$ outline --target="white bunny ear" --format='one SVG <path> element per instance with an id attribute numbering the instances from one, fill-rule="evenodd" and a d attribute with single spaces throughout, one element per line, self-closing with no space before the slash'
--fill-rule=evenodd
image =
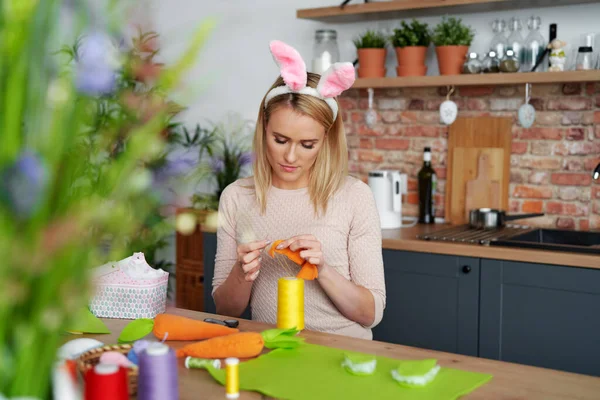
<path id="1" fill-rule="evenodd" d="M 296 92 L 306 86 L 307 78 L 306 66 L 301 56 L 297 50 L 281 41 L 275 40 L 270 42 L 270 49 L 274 59 L 280 68 L 280 73 L 286 85 Z"/>
<path id="2" fill-rule="evenodd" d="M 330 66 L 322 75 L 317 86 L 317 90 L 322 97 L 335 97 L 351 87 L 355 80 L 355 70 L 353 64 L 349 62 L 342 63 L 336 63 Z"/>

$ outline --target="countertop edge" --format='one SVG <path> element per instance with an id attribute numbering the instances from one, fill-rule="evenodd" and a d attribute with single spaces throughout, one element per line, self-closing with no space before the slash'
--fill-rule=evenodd
<path id="1" fill-rule="evenodd" d="M 383 250 L 394 250 L 436 254 L 497 260 L 534 263 L 561 266 L 600 269 L 600 256 L 586 254 L 557 251 L 546 251 L 505 247 L 499 247 L 484 245 L 478 245 L 427 241 L 416 238 L 416 232 L 428 228 L 422 227 L 416 227 L 412 229 L 383 230 L 382 246 Z M 202 224 L 200 228 L 202 232 L 211 233 L 216 233 L 216 228 Z"/>
<path id="2" fill-rule="evenodd" d="M 562 266 L 586 268 L 600 269 L 600 256 L 554 251 L 544 251 L 523 249 L 504 247 L 496 247 L 481 245 L 460 244 L 439 242 L 431 242 L 415 239 L 383 239 L 382 246 L 384 250 L 395 250 L 458 256 L 507 261 L 524 262 Z"/>

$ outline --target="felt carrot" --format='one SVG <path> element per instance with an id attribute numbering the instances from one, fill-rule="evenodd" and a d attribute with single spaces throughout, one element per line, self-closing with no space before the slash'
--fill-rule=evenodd
<path id="1" fill-rule="evenodd" d="M 257 356 L 262 352 L 265 342 L 261 333 L 255 332 L 241 332 L 229 335 L 217 337 L 194 343 L 185 346 L 177 351 L 177 357 L 182 357 L 189 356 L 197 358 L 214 359 L 220 359 L 229 357 L 246 358 L 251 358 Z"/>
<path id="2" fill-rule="evenodd" d="M 318 270 L 316 266 L 303 259 L 300 255 L 300 250 L 293 251 L 288 248 L 280 249 L 275 248 L 284 240 L 278 240 L 273 242 L 272 246 L 269 250 L 269 254 L 271 257 L 275 257 L 275 253 L 278 253 L 284 255 L 289 259 L 295 263 L 301 266 L 301 270 L 296 277 L 300 279 L 309 280 L 315 280 L 318 276 Z"/>
<path id="3" fill-rule="evenodd" d="M 211 338 L 238 333 L 239 329 L 206 322 L 170 314 L 158 314 L 154 320 L 153 333 L 158 339 L 162 340 L 167 334 L 167 340 L 198 340 Z"/>

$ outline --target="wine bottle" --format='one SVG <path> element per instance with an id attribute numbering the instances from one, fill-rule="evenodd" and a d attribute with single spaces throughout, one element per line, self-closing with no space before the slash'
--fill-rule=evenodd
<path id="1" fill-rule="evenodd" d="M 418 174 L 419 207 L 419 223 L 431 224 L 435 222 L 435 198 L 437 182 L 437 177 L 435 172 L 431 165 L 431 151 L 430 147 L 425 147 L 423 158 L 423 165 Z"/>

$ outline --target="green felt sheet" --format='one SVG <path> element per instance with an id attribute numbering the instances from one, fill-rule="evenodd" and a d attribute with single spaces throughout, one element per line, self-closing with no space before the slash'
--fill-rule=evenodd
<path id="1" fill-rule="evenodd" d="M 391 376 L 391 371 L 399 366 L 399 360 L 377 356 L 377 366 L 374 375 L 358 376 L 348 373 L 341 365 L 344 355 L 344 350 L 309 344 L 304 344 L 294 349 L 277 349 L 252 360 L 242 362 L 239 369 L 240 381 L 240 390 L 255 391 L 274 398 L 291 400 L 298 399 L 330 399 L 361 400 L 367 399 L 446 400 L 457 399 L 489 381 L 493 377 L 488 374 L 469 372 L 454 369 L 442 368 L 434 380 L 425 387 L 417 388 L 406 388 L 399 385 Z M 225 385 L 225 370 L 208 367 L 209 372 L 218 383 Z"/>

